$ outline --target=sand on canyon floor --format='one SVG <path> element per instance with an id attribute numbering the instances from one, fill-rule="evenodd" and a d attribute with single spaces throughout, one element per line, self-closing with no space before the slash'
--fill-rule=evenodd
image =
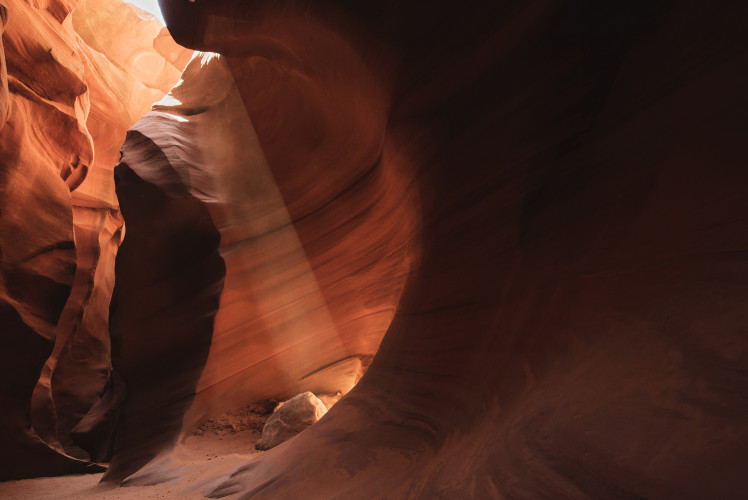
<path id="1" fill-rule="evenodd" d="M 204 499 L 201 491 L 208 480 L 232 470 L 246 462 L 252 456 L 263 453 L 255 449 L 255 442 L 260 438 L 262 426 L 269 415 L 259 415 L 249 407 L 243 409 L 230 411 L 218 418 L 207 422 L 178 445 L 171 456 L 175 466 L 181 470 L 179 482 L 158 484 L 151 486 L 131 486 L 119 487 L 108 484 L 99 484 L 103 473 L 38 478 L 0 482 L 0 499 L 36 500 L 119 499 L 123 500 L 138 499 Z"/>

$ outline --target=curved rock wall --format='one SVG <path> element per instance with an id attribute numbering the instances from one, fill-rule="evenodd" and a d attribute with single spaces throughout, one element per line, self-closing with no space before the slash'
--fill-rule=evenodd
<path id="1" fill-rule="evenodd" d="M 137 16 L 135 8 L 118 2 L 91 1 L 82 9 L 86 28 L 77 32 L 74 12 L 77 2 L 28 2 L 12 0 L 0 6 L 4 28 L 0 99 L 3 126 L 0 130 L 0 222 L 2 279 L 0 285 L 3 320 L 3 419 L 4 444 L 0 456 L 0 478 L 10 478 L 101 470 L 70 455 L 89 458 L 71 442 L 71 430 L 103 393 L 111 372 L 108 326 L 108 311 L 113 281 L 114 260 L 121 238 L 123 225 L 111 175 L 126 131 L 178 79 L 180 71 L 169 61 L 175 57 L 173 48 L 162 55 L 153 48 L 153 40 L 163 29 L 150 17 Z M 128 53 L 128 44 L 162 65 L 164 70 L 147 82 L 135 72 L 139 62 Z M 116 42 L 103 35 L 119 25 L 118 53 L 104 54 L 97 50 Z M 142 28 L 132 34 L 125 20 Z M 109 24 L 119 15 L 119 24 Z"/>
<path id="2" fill-rule="evenodd" d="M 174 40 L 201 52 L 191 60 L 178 86 L 129 131 L 115 177 L 120 206 L 113 192 L 112 169 L 124 131 L 169 85 L 189 56 L 152 23 L 123 30 L 113 19 L 141 22 L 109 0 L 80 7 L 62 1 L 0 3 L 5 58 L 0 69 L 0 286 L 0 401 L 1 479 L 94 470 L 72 439 L 97 460 L 113 457 L 106 479 L 137 484 L 177 480 L 186 472 L 168 460 L 171 447 L 191 426 L 216 412 L 267 397 L 349 389 L 377 351 L 362 380 L 313 427 L 233 471 L 218 466 L 203 491 L 212 497 L 273 498 L 744 498 L 748 489 L 744 457 L 748 442 L 748 341 L 746 337 L 748 178 L 744 163 L 747 7 L 741 2 L 572 1 L 424 3 L 415 1 L 161 1 Z M 154 40 L 126 51 L 120 41 L 132 31 Z"/>
<path id="3" fill-rule="evenodd" d="M 707 497 L 741 498 L 747 490 L 742 450 L 748 445 L 745 317 L 746 174 L 742 160 L 746 75 L 744 5 L 727 1 L 716 7 L 690 2 L 531 2 L 518 6 L 480 2 L 425 7 L 419 2 L 324 3 L 297 9 L 297 2 L 216 2 L 189 4 L 163 0 L 164 13 L 177 41 L 225 55 L 259 143 L 307 253 L 306 232 L 325 232 L 325 223 L 304 230 L 304 216 L 331 199 L 327 187 L 367 163 L 368 133 L 381 137 L 409 164 L 424 209 L 409 232 L 422 231 L 423 251 L 414 264 L 392 323 L 364 379 L 314 427 L 238 469 L 212 489 L 211 496 L 344 498 Z M 350 150 L 335 145 L 345 161 L 315 178 L 311 166 L 328 158 L 322 131 L 341 139 L 350 126 L 345 113 L 323 106 L 305 114 L 320 102 L 303 93 L 320 82 L 367 123 Z M 343 95 L 315 54 L 338 43 L 375 76 L 382 94 L 371 93 L 366 80 L 342 78 Z M 159 465 L 153 465 L 148 480 L 159 478 Z M 383 246 L 367 250 L 386 255 Z"/>
<path id="4" fill-rule="evenodd" d="M 348 392 L 369 363 L 390 321 L 416 248 L 418 207 L 407 162 L 397 155 L 384 133 L 383 91 L 357 60 L 334 63 L 351 69 L 349 75 L 335 76 L 342 89 L 354 79 L 368 86 L 360 101 L 341 99 L 344 94 L 325 87 L 333 78 L 308 85 L 310 66 L 271 67 L 256 59 L 227 60 L 214 54 L 198 54 L 187 67 L 178 86 L 129 132 L 117 173 L 124 180 L 117 187 L 129 231 L 118 260 L 112 331 L 124 348 L 114 363 L 142 366 L 146 357 L 178 358 L 189 367 L 158 367 L 160 374 L 147 377 L 133 370 L 125 376 L 129 394 L 126 413 L 135 421 L 173 418 L 185 433 L 209 415 L 270 397 L 286 398 L 305 390 L 324 393 Z M 164 430 L 125 419 L 120 430 L 108 479 L 123 479 L 145 461 L 144 450 L 151 441 L 151 457 L 163 450 Z M 181 204 L 204 207 L 220 235 L 220 253 L 226 272 L 217 263 L 208 282 L 202 258 L 176 257 L 176 249 L 190 249 L 211 238 L 209 225 L 199 232 L 204 217 L 170 208 L 151 209 L 149 218 L 128 217 L 129 209 L 138 214 L 150 192 L 169 208 Z M 250 120 L 240 88 L 252 94 L 264 87 L 267 103 L 284 104 L 295 119 L 287 131 L 272 113 Z M 174 253 L 160 251 L 166 227 L 175 247 Z M 297 150 L 284 147 L 289 134 L 304 144 Z M 196 395 L 182 424 L 181 416 L 191 391 Z M 262 68 L 259 77 L 246 82 L 240 76 Z M 205 318 L 215 321 L 195 328 L 168 325 L 196 325 Z M 129 391 L 137 385 L 145 394 L 136 397 Z M 197 291 L 188 299 L 178 293 L 187 289 Z M 283 171 L 270 169 L 270 161 L 285 167 Z M 274 141 L 260 144 L 259 133 Z M 206 305 L 212 301 L 219 306 L 212 310 Z M 290 86 L 285 75 L 294 75 Z M 324 50 L 329 59 L 335 52 Z"/>

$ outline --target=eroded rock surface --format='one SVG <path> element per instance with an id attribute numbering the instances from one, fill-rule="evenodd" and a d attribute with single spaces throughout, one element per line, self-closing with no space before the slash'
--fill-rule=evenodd
<path id="1" fill-rule="evenodd" d="M 748 174 L 744 162 L 748 6 L 740 2 L 600 1 L 461 2 L 429 4 L 408 0 L 298 2 L 221 0 L 191 2 L 163 0 L 164 15 L 177 42 L 202 51 L 188 66 L 179 87 L 130 131 L 117 172 L 117 187 L 128 232 L 118 257 L 111 323 L 113 362 L 127 388 L 127 397 L 102 397 L 88 416 L 111 414 L 108 401 L 122 403 L 108 478 L 138 484 L 179 480 L 189 469 L 170 463 L 169 451 L 181 435 L 212 414 L 256 400 L 307 390 L 346 391 L 375 357 L 362 379 L 320 422 L 287 443 L 229 469 L 218 465 L 203 491 L 212 497 L 293 498 L 744 498 L 748 492 L 745 458 L 748 441 L 748 339 L 745 334 L 748 272 Z M 14 31 L 2 16 L 9 79 L 0 88 L 0 157 L 2 280 L 2 389 L 5 474 L 27 474 L 31 457 L 46 474 L 86 467 L 42 442 L 30 431 L 29 392 L 63 325 L 86 325 L 71 304 L 80 272 L 97 261 L 79 247 L 75 194 L 93 175 L 95 135 L 89 125 L 94 89 L 67 16 L 73 6 L 55 3 L 15 9 L 30 31 Z M 81 240 L 110 252 L 117 242 L 117 218 L 105 230 L 81 232 Z M 72 409 L 103 382 L 102 364 L 93 364 L 93 376 L 68 400 Z M 156 43 L 171 62 L 186 60 L 159 32 Z M 88 311 L 107 312 L 94 285 Z M 137 68 L 155 68 L 152 58 L 140 55 Z M 54 118 L 60 125 L 31 130 Z"/>
<path id="2" fill-rule="evenodd" d="M 268 102 L 288 102 L 284 111 L 297 117 L 293 133 L 310 141 L 305 147 L 322 155 L 315 159 L 305 148 L 294 152 L 286 149 L 282 138 L 291 133 L 280 126 L 277 144 L 261 144 L 255 127 L 275 127 L 273 114 L 250 119 L 235 74 L 263 63 L 254 58 L 231 61 L 212 53 L 197 54 L 184 71 L 180 84 L 129 131 L 116 175 L 120 179 L 117 190 L 129 231 L 117 262 L 117 289 L 112 305 L 112 334 L 123 347 L 115 356 L 115 365 L 133 367 L 122 372 L 130 395 L 107 480 L 120 480 L 177 441 L 179 431 L 189 434 L 198 422 L 222 410 L 269 398 L 287 398 L 306 390 L 331 394 L 349 391 L 371 360 L 392 317 L 412 259 L 417 253 L 417 203 L 408 165 L 383 134 L 386 109 L 381 107 L 381 90 L 370 90 L 375 102 L 361 101 L 364 116 L 358 114 L 359 108 L 323 90 L 330 81 L 343 89 L 348 78 L 378 88 L 352 53 L 338 49 L 350 74 L 337 75 L 330 61 L 326 63 L 327 78 L 308 87 L 310 67 L 292 65 L 281 72 L 296 74 L 292 88 L 280 87 Z M 247 82 L 272 92 L 280 77 L 271 71 L 266 78 Z M 209 249 L 216 249 L 221 262 L 206 266 Z M 274 174 L 269 162 L 289 168 L 282 177 Z M 325 45 L 314 56 L 324 61 L 331 54 Z M 323 128 L 328 112 L 339 118 Z M 146 424 L 155 419 L 162 423 L 158 428 Z M 147 362 L 158 359 L 172 359 L 170 363 Z M 318 180 L 323 173 L 333 180 Z"/>
<path id="3" fill-rule="evenodd" d="M 328 200 L 326 188 L 336 183 L 338 161 L 314 171 L 316 158 L 330 159 L 317 141 L 346 135 L 334 125 L 346 122 L 346 112 L 310 104 L 304 91 L 327 79 L 325 62 L 315 59 L 317 49 L 335 59 L 335 47 L 347 47 L 383 85 L 381 94 L 371 93 L 370 81 L 343 78 L 346 92 L 329 91 L 368 123 L 355 150 L 365 165 L 368 133 L 376 133 L 413 167 L 422 210 L 422 258 L 416 259 L 388 333 L 364 379 L 313 428 L 237 470 L 210 494 L 265 498 L 311 495 L 320 498 L 482 498 L 739 497 L 748 491 L 742 450 L 748 445 L 745 315 L 746 179 L 741 142 L 745 133 L 746 35 L 737 19 L 746 17 L 746 6 L 732 1 L 713 8 L 698 3 L 650 2 L 617 3 L 541 1 L 518 4 L 474 2 L 431 5 L 415 2 L 324 2 L 296 11 L 293 3 L 220 1 L 189 4 L 164 0 L 164 14 L 177 39 L 199 49 L 221 52 L 228 62 L 268 164 L 285 195 L 296 228 Z M 311 226 L 320 235 L 329 226 Z"/>
<path id="4" fill-rule="evenodd" d="M 9 0 L 0 6 L 3 29 L 3 49 L 0 53 L 0 190 L 2 194 L 0 205 L 0 303 L 3 310 L 3 355 L 4 405 L 2 431 L 6 435 L 0 456 L 0 477 L 5 478 L 101 470 L 67 455 L 87 456 L 72 444 L 69 432 L 101 396 L 110 377 L 111 366 L 108 327 L 108 311 L 113 283 L 114 258 L 122 236 L 122 223 L 111 174 L 127 129 L 177 81 L 180 70 L 153 48 L 153 40 L 162 28 L 154 19 L 126 18 L 135 12 L 134 7 L 108 0 L 88 0 L 81 14 L 74 14 L 78 2 Z M 163 71 L 146 81 L 134 71 L 140 63 L 131 56 L 133 47 L 162 63 Z M 117 39 L 96 40 L 112 30 L 120 30 Z M 80 29 L 75 17 L 83 17 L 86 29 Z M 101 51 L 116 44 L 117 53 Z"/>

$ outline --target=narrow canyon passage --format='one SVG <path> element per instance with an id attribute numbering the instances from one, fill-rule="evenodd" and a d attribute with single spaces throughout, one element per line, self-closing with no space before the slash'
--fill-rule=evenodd
<path id="1" fill-rule="evenodd" d="M 175 45 L 161 25 L 118 2 L 103 1 L 77 5 L 63 2 L 35 3 L 14 0 L 0 6 L 3 15 L 2 90 L 3 127 L 1 131 L 2 197 L 0 215 L 2 281 L 0 295 L 3 312 L 3 392 L 1 471 L 2 479 L 101 470 L 72 439 L 75 427 L 112 386 L 108 309 L 114 281 L 114 260 L 123 235 L 123 222 L 114 188 L 113 171 L 126 130 L 176 83 L 191 51 Z M 153 43 L 165 34 L 169 41 Z"/>
<path id="2" fill-rule="evenodd" d="M 3 12 L 0 154 L 0 315 L 2 319 L 0 497 L 54 497 L 55 489 L 79 498 L 745 498 L 748 443 L 748 174 L 742 145 L 747 134 L 748 36 L 742 26 L 748 10 L 742 3 L 545 1 L 460 3 L 299 1 L 161 0 L 168 30 L 151 16 L 117 0 L 5 2 Z M 320 397 L 326 412 L 319 422 L 269 451 L 255 451 L 263 424 L 279 403 L 307 391 Z"/>

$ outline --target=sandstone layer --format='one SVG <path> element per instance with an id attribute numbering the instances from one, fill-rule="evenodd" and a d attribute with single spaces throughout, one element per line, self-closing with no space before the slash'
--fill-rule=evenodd
<path id="1" fill-rule="evenodd" d="M 177 81 L 181 70 L 173 65 L 177 53 L 189 54 L 189 50 L 167 47 L 163 55 L 154 49 L 154 40 L 164 28 L 156 21 L 126 4 L 107 0 L 93 0 L 78 8 L 77 2 L 10 0 L 0 7 L 4 30 L 1 56 L 0 127 L 0 218 L 1 254 L 0 307 L 2 311 L 3 424 L 4 442 L 0 456 L 0 479 L 102 469 L 70 456 L 89 457 L 71 442 L 71 431 L 105 391 L 111 371 L 108 311 L 113 284 L 115 255 L 123 234 L 123 223 L 114 189 L 112 174 L 126 130 Z M 163 67 L 159 74 L 151 74 L 156 61 Z M 150 65 L 139 73 L 146 56 Z M 117 51 L 101 51 L 116 46 Z"/>
<path id="2" fill-rule="evenodd" d="M 575 498 L 742 498 L 748 489 L 744 472 L 748 433 L 746 307 L 746 174 L 741 143 L 745 134 L 746 34 L 740 22 L 748 13 L 738 1 L 707 6 L 696 2 L 633 2 L 619 3 L 538 1 L 516 5 L 482 2 L 425 6 L 417 2 L 324 2 L 298 9 L 298 3 L 217 1 L 191 4 L 162 0 L 163 13 L 177 42 L 223 54 L 253 127 L 245 142 L 252 156 L 263 153 L 334 319 L 335 300 L 326 296 L 324 274 L 315 268 L 313 235 L 320 235 L 347 210 L 304 228 L 309 219 L 340 199 L 336 187 L 349 170 L 399 157 L 422 205 L 409 229 L 420 244 L 395 315 L 374 360 L 361 382 L 312 428 L 213 483 L 210 495 L 248 498 L 538 498 L 560 496 Z M 147 165 L 129 161 L 126 165 L 151 184 L 196 186 L 197 172 L 146 180 Z M 212 380 L 211 356 L 224 357 L 212 344 L 202 380 Z M 354 263 L 340 261 L 340 272 L 351 277 Z M 158 481 L 159 464 L 153 464 L 147 480 Z M 352 124 L 361 123 L 355 138 L 346 139 Z M 388 255 L 386 243 L 366 251 Z M 376 228 L 390 240 L 391 225 Z M 341 106 L 322 106 L 328 96 Z M 381 160 L 369 138 L 377 137 Z M 217 229 L 225 220 L 211 213 Z"/>
<path id="3" fill-rule="evenodd" d="M 87 458 L 112 460 L 103 480 L 138 485 L 168 482 L 186 496 L 193 462 L 180 460 L 179 444 L 204 420 L 267 398 L 285 398 L 303 391 L 347 394 L 314 425 L 270 451 L 211 464 L 199 490 L 212 498 L 746 498 L 748 434 L 748 215 L 745 155 L 748 67 L 747 5 L 742 2 L 542 0 L 514 3 L 471 0 L 452 4 L 399 1 L 161 0 L 173 40 L 199 53 L 180 48 L 150 18 L 108 0 L 77 6 L 72 1 L 3 2 L 0 68 L 0 385 L 0 479 L 93 470 Z M 126 130 L 179 79 L 179 83 L 129 130 L 118 166 L 111 172 Z"/>
<path id="4" fill-rule="evenodd" d="M 115 367 L 123 375 L 129 395 L 116 440 L 114 458 L 106 478 L 120 480 L 175 443 L 179 432 L 189 433 L 200 421 L 219 412 L 271 397 L 284 399 L 304 391 L 333 394 L 350 390 L 377 349 L 394 311 L 416 248 L 418 205 L 407 165 L 385 138 L 381 88 L 355 57 L 343 50 L 338 59 L 325 65 L 299 67 L 293 62 L 246 81 L 236 78 L 233 72 L 250 71 L 264 62 L 255 58 L 228 61 L 217 54 L 197 53 L 184 72 L 180 84 L 129 131 L 116 172 L 118 194 L 128 229 L 117 263 L 117 286 L 112 304 L 112 337 L 123 349 L 114 354 Z M 283 111 L 295 117 L 291 131 L 274 123 L 274 113 L 251 121 L 237 82 L 253 93 L 265 87 L 268 101 L 286 106 Z M 351 82 L 364 83 L 366 93 L 358 106 L 340 99 Z M 276 142 L 260 144 L 255 126 L 276 128 Z M 329 34 L 328 44 L 313 56 L 330 59 L 338 39 Z M 289 86 L 275 89 L 276 71 L 293 76 Z M 287 167 L 283 175 L 269 168 L 269 154 Z M 315 83 L 304 71 L 318 74 L 327 69 L 327 78 Z M 285 141 L 291 135 L 304 143 L 288 150 Z M 335 71 L 338 66 L 351 69 L 346 75 Z M 340 92 L 326 88 L 332 82 Z"/>

